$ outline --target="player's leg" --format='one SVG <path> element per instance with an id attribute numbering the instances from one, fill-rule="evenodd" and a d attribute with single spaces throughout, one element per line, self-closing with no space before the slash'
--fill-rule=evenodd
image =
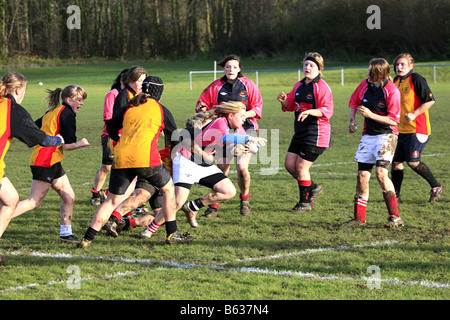
<path id="1" fill-rule="evenodd" d="M 16 190 L 9 179 L 5 176 L 1 179 L 0 190 L 0 200 L 2 204 L 0 206 L 0 238 L 1 238 L 9 223 L 13 216 L 15 209 L 18 204 L 19 200 L 19 196 Z"/>
<path id="2" fill-rule="evenodd" d="M 14 213 L 13 218 L 17 217 L 28 211 L 33 210 L 39 207 L 50 189 L 52 184 L 44 181 L 38 180 L 32 180 L 32 181 L 30 194 L 28 198 L 23 200 L 19 202 Z"/>
<path id="3" fill-rule="evenodd" d="M 75 243 L 79 241 L 74 235 L 72 231 L 73 208 L 75 199 L 75 195 L 68 178 L 66 174 L 54 180 L 52 184 L 52 188 L 58 193 L 62 200 L 60 210 L 61 227 L 60 228 L 60 237 L 59 242 L 68 243 Z"/>

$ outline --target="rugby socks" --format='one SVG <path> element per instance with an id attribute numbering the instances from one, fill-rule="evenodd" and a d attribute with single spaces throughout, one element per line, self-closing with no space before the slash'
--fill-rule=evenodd
<path id="1" fill-rule="evenodd" d="M 157 224 L 154 219 L 146 228 L 149 230 L 152 235 L 154 234 L 161 225 Z"/>
<path id="2" fill-rule="evenodd" d="M 248 195 L 242 195 L 244 194 L 240 193 L 240 199 L 244 201 L 249 199 L 250 197 L 250 193 L 246 194 Z"/>
<path id="3" fill-rule="evenodd" d="M 91 241 L 95 238 L 98 233 L 99 232 L 91 227 L 89 227 L 85 234 L 84 239 L 87 241 Z"/>
<path id="4" fill-rule="evenodd" d="M 368 200 L 356 195 L 355 194 L 354 205 L 354 219 L 356 220 L 360 220 L 363 224 L 366 220 L 366 209 Z"/>
<path id="5" fill-rule="evenodd" d="M 417 167 L 413 168 L 412 169 L 426 180 L 429 184 L 431 188 L 435 188 L 440 186 L 440 185 L 435 178 L 431 171 L 425 163 L 421 162 L 420 162 Z"/>
<path id="6" fill-rule="evenodd" d="M 386 191 L 388 192 L 383 192 L 383 197 L 386 204 L 387 209 L 390 216 L 400 217 L 398 216 L 400 216 L 397 203 L 397 199 L 395 193 L 392 191 Z"/>
<path id="7" fill-rule="evenodd" d="M 125 221 L 125 225 L 124 230 L 131 230 L 137 227 L 136 220 L 134 218 L 130 218 L 128 219 L 124 219 Z"/>
<path id="8" fill-rule="evenodd" d="M 177 231 L 177 224 L 176 220 L 172 220 L 174 221 L 167 221 L 165 222 L 166 228 L 166 233 L 168 237 L 170 235 Z"/>
<path id="9" fill-rule="evenodd" d="M 68 236 L 73 235 L 72 228 L 72 226 L 70 225 L 61 225 L 60 228 L 60 235 L 61 237 L 65 237 Z"/>
<path id="10" fill-rule="evenodd" d="M 100 198 L 99 191 L 98 191 L 93 188 L 91 189 L 92 193 L 92 197 L 95 198 Z"/>
<path id="11" fill-rule="evenodd" d="M 204 203 L 203 205 L 201 198 L 198 198 L 198 199 L 188 202 L 187 206 L 191 211 L 195 212 L 204 207 Z"/>
<path id="12" fill-rule="evenodd" d="M 400 195 L 400 194 L 402 183 L 404 176 L 404 170 L 396 170 L 392 169 L 391 172 L 392 182 L 394 186 L 397 199 Z"/>
<path id="13" fill-rule="evenodd" d="M 118 219 L 116 220 L 119 221 L 122 219 L 122 214 L 121 214 L 117 211 L 113 211 L 113 212 L 111 216 L 113 216 Z"/>
<path id="14" fill-rule="evenodd" d="M 309 202 L 311 201 L 310 196 L 310 192 L 312 184 L 312 180 L 301 180 L 297 179 L 299 188 L 300 196 L 300 202 L 305 203 Z"/>

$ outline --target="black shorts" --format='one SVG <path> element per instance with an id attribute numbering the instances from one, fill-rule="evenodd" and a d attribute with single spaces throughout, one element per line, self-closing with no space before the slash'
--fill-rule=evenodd
<path id="1" fill-rule="evenodd" d="M 416 134 L 412 133 L 413 134 L 399 134 L 398 141 L 395 153 L 393 158 L 393 162 L 420 162 L 422 153 L 428 141 L 429 136 L 422 135 L 423 138 L 420 142 Z"/>
<path id="2" fill-rule="evenodd" d="M 111 149 L 110 144 L 110 140 L 109 136 L 106 136 L 101 138 L 102 146 L 102 164 L 105 165 L 112 165 L 113 163 L 114 156 Z"/>
<path id="3" fill-rule="evenodd" d="M 304 144 L 300 144 L 293 141 L 291 141 L 291 143 L 288 149 L 288 152 L 293 153 L 298 155 L 303 159 L 308 161 L 313 162 L 324 152 L 326 148 L 309 145 Z"/>
<path id="4" fill-rule="evenodd" d="M 57 163 L 50 167 L 30 166 L 33 178 L 32 179 L 46 182 L 51 183 L 56 179 L 60 178 L 66 174 L 60 162 Z"/>
<path id="5" fill-rule="evenodd" d="M 109 186 L 109 191 L 114 194 L 119 195 L 123 195 L 135 177 L 138 176 L 138 182 L 136 188 L 142 188 L 153 194 L 155 190 L 163 187 L 172 179 L 169 172 L 164 165 L 161 165 L 156 167 L 138 168 L 112 169 L 111 172 Z"/>
<path id="6" fill-rule="evenodd" d="M 157 209 L 162 208 L 163 202 L 163 197 L 162 192 L 158 190 L 153 194 L 149 200 L 149 202 L 151 209 Z"/>

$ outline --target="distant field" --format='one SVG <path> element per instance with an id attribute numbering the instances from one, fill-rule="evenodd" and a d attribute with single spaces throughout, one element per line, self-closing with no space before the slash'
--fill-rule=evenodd
<path id="1" fill-rule="evenodd" d="M 142 241 L 138 238 L 140 227 L 113 240 L 101 231 L 88 250 L 78 251 L 74 245 L 58 245 L 60 199 L 54 191 L 49 192 L 41 207 L 12 221 L 0 241 L 0 253 L 8 258 L 6 265 L 0 267 L 0 300 L 316 300 L 366 299 L 371 300 L 446 300 L 450 298 L 449 191 L 445 192 L 440 201 L 432 205 L 427 202 L 430 190 L 428 184 L 410 169 L 406 169 L 400 211 L 407 227 L 388 231 L 383 226 L 387 218 L 387 211 L 376 178 L 372 177 L 370 198 L 367 210 L 367 227 L 342 231 L 338 225 L 352 217 L 357 165 L 352 161 L 361 135 L 348 135 L 348 101 L 352 92 L 367 73 L 365 69 L 345 70 L 345 85 L 341 87 L 340 70 L 327 70 L 324 77 L 333 91 L 335 109 L 332 121 L 332 146 L 317 160 L 311 171 L 313 179 L 325 188 L 311 212 L 302 214 L 288 212 L 298 200 L 298 186 L 284 168 L 284 157 L 293 133 L 293 113 L 282 113 L 276 97 L 280 91 L 289 92 L 299 76 L 295 71 L 259 73 L 259 85 L 264 101 L 263 119 L 258 123 L 270 141 L 252 165 L 251 217 L 240 217 L 238 196 L 222 204 L 218 218 L 199 220 L 199 228 L 191 229 L 182 213 L 177 214 L 180 232 L 188 232 L 196 238 L 190 246 L 164 246 L 165 230 L 163 226 L 150 241 Z M 93 146 L 67 153 L 63 163 L 76 195 L 73 228 L 79 238 L 83 236 L 96 210 L 89 202 L 94 175 L 100 165 L 103 99 L 116 75 L 124 68 L 136 64 L 144 66 L 150 74 L 161 76 L 165 83 L 162 103 L 172 111 L 179 127 L 183 127 L 187 118 L 194 114 L 194 107 L 201 92 L 213 79 L 212 74 L 194 76 L 193 90 L 189 90 L 189 70 L 212 70 L 213 62 L 180 62 L 103 63 L 37 68 L 20 70 L 29 80 L 27 94 L 23 104 L 36 120 L 46 111 L 44 90 L 74 84 L 82 85 L 89 95 L 77 118 L 77 136 L 87 138 Z M 449 187 L 450 145 L 448 141 L 450 67 L 439 67 L 435 84 L 432 68 L 417 68 L 427 78 L 437 101 L 431 110 L 432 136 L 425 150 L 423 159 L 444 186 Z M 21 200 L 28 196 L 32 176 L 28 164 L 31 150 L 15 139 L 6 157 L 6 173 L 19 192 Z M 301 62 L 244 61 L 245 70 L 297 69 Z M 193 187 L 190 199 L 202 196 L 208 189 Z M 82 279 L 79 288 L 73 288 L 73 279 Z M 237 187 L 236 174 L 233 170 L 230 177 Z M 255 73 L 244 74 L 255 81 Z M 374 283 L 380 286 L 372 290 Z"/>

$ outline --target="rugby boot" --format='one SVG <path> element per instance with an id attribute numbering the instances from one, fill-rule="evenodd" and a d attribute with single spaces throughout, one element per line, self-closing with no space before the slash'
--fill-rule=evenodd
<path id="1" fill-rule="evenodd" d="M 442 184 L 438 184 L 441 186 L 430 189 L 432 190 L 430 195 L 429 202 L 432 203 L 436 202 L 441 196 L 444 190 L 444 186 L 443 188 Z"/>
<path id="2" fill-rule="evenodd" d="M 139 237 L 141 239 L 150 239 L 152 236 L 153 235 L 151 231 L 146 227 L 140 232 Z"/>
<path id="3" fill-rule="evenodd" d="M 196 228 L 198 227 L 198 223 L 196 219 L 197 213 L 197 211 L 193 211 L 189 208 L 188 203 L 185 203 L 182 208 L 182 211 L 185 212 L 187 219 L 188 223 L 192 226 L 190 227 Z"/>
<path id="4" fill-rule="evenodd" d="M 59 240 L 57 241 L 60 243 L 78 243 L 80 240 L 78 238 L 77 239 L 73 233 L 72 235 L 66 236 L 60 236 Z"/>
<path id="5" fill-rule="evenodd" d="M 311 211 L 312 207 L 310 202 L 303 202 L 299 201 L 294 207 L 294 208 L 288 211 L 293 212 L 304 212 Z"/>
<path id="6" fill-rule="evenodd" d="M 241 198 L 240 205 L 240 214 L 243 216 L 249 216 L 251 212 L 250 209 L 250 201 L 248 200 L 242 200 Z"/>
<path id="7" fill-rule="evenodd" d="M 312 205 L 313 205 L 318 196 L 323 193 L 323 187 L 319 185 L 316 184 L 315 186 L 311 188 L 310 195 L 311 206 Z"/>
<path id="8" fill-rule="evenodd" d="M 175 231 L 175 232 L 169 235 L 166 239 L 165 243 L 170 245 L 173 244 L 181 244 L 190 243 L 195 239 L 187 233 L 186 233 L 182 235 L 177 231 Z"/>
<path id="9" fill-rule="evenodd" d="M 118 220 L 115 216 L 111 216 L 109 219 L 102 228 L 102 230 L 105 230 L 109 236 L 116 238 L 123 229 L 125 227 L 126 223 L 124 219 Z"/>
<path id="10" fill-rule="evenodd" d="M 400 227 L 405 225 L 404 221 L 399 217 L 391 215 L 392 216 L 389 216 L 388 221 L 385 225 L 384 224 L 385 228 L 391 228 Z"/>
<path id="11" fill-rule="evenodd" d="M 78 244 L 77 242 L 76 248 L 85 249 L 87 249 L 88 248 L 92 241 L 85 240 L 84 237 Z"/>
<path id="12" fill-rule="evenodd" d="M 200 218 L 213 218 L 218 216 L 218 209 L 216 208 L 208 207 L 208 208 L 205 212 Z"/>
<path id="13" fill-rule="evenodd" d="M 358 219 L 352 219 L 348 221 L 341 224 L 340 226 L 343 227 L 358 227 L 363 226 L 367 223 L 366 222 Z"/>

